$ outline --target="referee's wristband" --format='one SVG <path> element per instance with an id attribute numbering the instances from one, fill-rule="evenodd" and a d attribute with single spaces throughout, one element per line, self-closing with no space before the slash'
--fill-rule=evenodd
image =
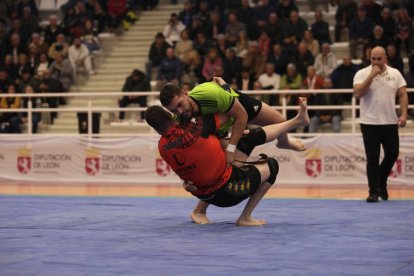
<path id="1" fill-rule="evenodd" d="M 236 145 L 232 144 L 228 144 L 226 148 L 226 151 L 233 153 L 234 153 L 236 149 Z"/>

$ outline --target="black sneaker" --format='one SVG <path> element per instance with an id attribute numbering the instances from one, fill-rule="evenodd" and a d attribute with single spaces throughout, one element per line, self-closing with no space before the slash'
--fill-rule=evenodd
<path id="1" fill-rule="evenodd" d="M 374 203 L 379 201 L 378 196 L 379 198 L 378 194 L 371 194 L 373 195 L 369 195 L 366 200 L 366 202 L 370 203 Z"/>
<path id="2" fill-rule="evenodd" d="M 386 189 L 384 190 L 386 191 L 381 191 L 379 195 L 379 196 L 383 201 L 387 201 L 389 196 L 388 197 L 388 193 Z"/>

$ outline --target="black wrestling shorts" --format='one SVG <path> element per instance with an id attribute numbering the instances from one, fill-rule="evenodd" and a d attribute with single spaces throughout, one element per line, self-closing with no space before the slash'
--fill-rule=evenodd
<path id="1" fill-rule="evenodd" d="M 233 166 L 233 170 L 231 175 L 228 181 L 220 189 L 213 193 L 208 195 L 202 196 L 198 196 L 199 199 L 206 202 L 219 207 L 229 207 L 234 206 L 238 204 L 248 198 L 256 191 L 259 186 L 261 182 L 261 176 L 259 170 L 255 166 L 251 165 L 246 165 L 241 167 L 237 167 Z"/>
<path id="2" fill-rule="evenodd" d="M 248 115 L 248 121 L 250 121 L 256 117 L 259 113 L 261 110 L 262 106 L 262 102 L 259 100 L 236 90 L 236 93 L 239 94 L 238 101 L 239 99 L 239 101 L 246 111 Z"/>

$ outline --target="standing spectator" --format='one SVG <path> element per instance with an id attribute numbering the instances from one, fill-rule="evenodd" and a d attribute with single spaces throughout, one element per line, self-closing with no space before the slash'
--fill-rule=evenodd
<path id="1" fill-rule="evenodd" d="M 265 70 L 265 72 L 259 76 L 258 81 L 260 84 L 262 89 L 265 90 L 278 90 L 280 86 L 281 76 L 275 73 L 274 71 L 274 67 L 272 63 L 266 63 Z M 277 94 L 272 94 L 267 98 L 270 98 L 266 102 L 271 106 L 280 104 L 279 103 L 279 95 Z"/>
<path id="2" fill-rule="evenodd" d="M 323 43 L 327 43 L 329 44 L 333 43 L 331 41 L 329 29 L 329 24 L 325 21 L 323 19 L 323 15 L 322 11 L 316 11 L 315 14 L 315 21 L 316 22 L 311 25 L 311 31 L 313 35 L 314 38 L 319 41 L 320 47 Z"/>
<path id="3" fill-rule="evenodd" d="M 163 34 L 166 40 L 166 41 L 170 46 L 175 47 L 175 45 L 180 39 L 180 35 L 182 31 L 186 28 L 184 24 L 180 21 L 179 20 L 176 13 L 172 13 L 170 16 L 168 24 L 164 27 L 164 29 Z"/>
<path id="4" fill-rule="evenodd" d="M 306 75 L 308 66 L 313 65 L 315 61 L 315 59 L 311 53 L 308 49 L 306 44 L 301 42 L 299 44 L 295 53 L 290 59 L 294 63 L 296 67 L 295 70 L 303 77 Z"/>
<path id="5" fill-rule="evenodd" d="M 64 34 L 64 30 L 61 25 L 58 24 L 58 20 L 56 15 L 52 15 L 50 16 L 49 17 L 49 23 L 47 27 L 45 29 L 45 42 L 49 45 L 51 45 L 57 41 L 57 36 L 60 34 Z"/>
<path id="6" fill-rule="evenodd" d="M 52 44 L 49 48 L 48 53 L 49 58 L 52 59 L 57 59 L 55 58 L 59 55 L 68 55 L 69 45 L 66 43 L 64 34 L 59 34 L 57 37 L 57 41 Z"/>
<path id="7" fill-rule="evenodd" d="M 251 68 L 250 69 L 256 80 L 264 71 L 265 67 L 265 66 L 267 59 L 268 58 L 261 53 L 260 54 L 258 47 L 258 43 L 254 41 L 250 41 L 249 44 L 248 52 L 247 53 L 243 60 L 243 67 Z"/>
<path id="8" fill-rule="evenodd" d="M 357 12 L 358 16 L 351 23 L 349 29 L 349 45 L 352 57 L 353 58 L 357 58 L 357 45 L 366 45 L 369 41 L 369 37 L 372 32 L 373 27 L 374 27 L 372 19 L 366 17 L 366 11 L 364 7 L 359 7 Z"/>
<path id="9" fill-rule="evenodd" d="M 234 12 L 229 12 L 228 15 L 228 23 L 225 30 L 226 38 L 230 45 L 234 46 L 237 42 L 237 38 L 238 38 L 240 32 L 246 32 L 246 25 L 241 22 L 237 20 L 237 14 Z"/>
<path id="10" fill-rule="evenodd" d="M 312 32 L 308 30 L 307 29 L 304 33 L 304 38 L 303 36 L 302 42 L 306 44 L 308 49 L 315 58 L 319 53 L 320 46 L 318 41 L 314 39 Z"/>
<path id="11" fill-rule="evenodd" d="M 387 184 L 387 180 L 393 166 L 399 154 L 399 144 L 398 127 L 405 127 L 407 119 L 408 104 L 408 100 L 405 80 L 398 70 L 386 65 L 386 57 L 385 50 L 381 47 L 374 47 L 371 53 L 371 66 L 359 70 L 355 76 L 354 81 L 354 96 L 360 99 L 360 120 L 362 133 L 367 161 L 367 171 L 369 190 L 369 195 L 366 202 L 378 202 L 379 196 L 384 200 L 388 200 Z M 400 117 L 397 117 L 395 110 L 395 100 L 397 94 L 400 102 Z M 384 157 L 379 165 L 381 144 L 384 151 Z"/>
<path id="12" fill-rule="evenodd" d="M 391 44 L 386 47 L 386 51 L 387 59 L 388 63 L 387 64 L 391 67 L 397 69 L 404 77 L 404 64 L 402 59 L 400 55 L 398 55 L 396 47 L 393 45 Z"/>
<path id="13" fill-rule="evenodd" d="M 211 48 L 204 59 L 204 62 L 202 72 L 203 78 L 204 76 L 205 81 L 211 81 L 214 76 L 214 69 L 218 66 L 222 66 L 222 60 L 218 54 L 216 48 Z"/>
<path id="14" fill-rule="evenodd" d="M 158 89 L 160 89 L 167 83 L 172 83 L 176 85 L 178 85 L 181 74 L 181 63 L 179 59 L 175 56 L 174 50 L 171 46 L 170 48 L 168 48 L 166 52 L 166 56 L 161 62 L 158 68 L 158 72 L 157 81 Z"/>
<path id="15" fill-rule="evenodd" d="M 331 79 L 333 84 L 333 88 L 336 89 L 352 89 L 353 85 L 353 79 L 356 73 L 359 69 L 360 67 L 352 62 L 352 60 L 349 54 L 348 54 L 343 57 L 343 62 L 339 66 L 335 68 L 331 75 Z M 342 97 L 344 101 L 349 102 L 351 101 L 352 95 L 353 94 L 344 94 Z"/>
<path id="16" fill-rule="evenodd" d="M 85 68 L 88 74 L 92 75 L 96 73 L 93 71 L 92 64 L 90 54 L 88 49 L 85 45 L 81 43 L 80 37 L 76 37 L 74 41 L 73 45 L 69 47 L 68 56 L 76 75 L 77 70 L 82 67 Z"/>
<path id="17" fill-rule="evenodd" d="M 389 7 L 385 6 L 382 11 L 378 23 L 378 25 L 382 27 L 383 29 L 383 36 L 387 38 L 393 40 L 395 34 L 396 24 L 395 20 L 392 16 L 391 11 Z"/>
<path id="18" fill-rule="evenodd" d="M 227 48 L 225 53 L 225 57 L 223 61 L 223 68 L 224 72 L 223 75 L 223 79 L 229 84 L 236 82 L 236 80 L 241 71 L 241 68 L 242 62 L 241 58 L 236 56 L 235 50 L 232 48 Z"/>
<path id="19" fill-rule="evenodd" d="M 409 42 L 410 28 L 412 27 L 412 23 L 407 11 L 407 10 L 403 9 L 399 9 L 398 11 L 398 15 L 394 41 L 399 54 L 401 52 L 401 48 L 403 44 L 406 48 L 407 53 L 409 53 Z"/>
<path id="20" fill-rule="evenodd" d="M 335 14 L 335 22 L 336 20 L 335 29 L 335 41 L 340 43 L 341 39 L 341 33 L 344 28 L 349 28 L 350 24 L 354 19 L 357 15 L 357 9 L 358 7 L 354 0 L 344 0 L 339 4 Z"/>
<path id="21" fill-rule="evenodd" d="M 329 43 L 325 43 L 323 44 L 322 45 L 322 52 L 316 57 L 314 65 L 316 70 L 317 74 L 324 78 L 329 78 L 334 69 L 337 67 L 337 58 L 335 54 L 331 52 Z"/>
<path id="22" fill-rule="evenodd" d="M 71 62 L 70 62 L 68 58 L 65 57 L 60 55 L 51 64 L 49 69 L 52 77 L 53 78 L 57 79 L 62 83 L 63 89 L 65 92 L 69 91 L 70 87 L 74 82 L 74 69 Z"/>
<path id="23" fill-rule="evenodd" d="M 149 80 L 153 79 L 152 78 L 152 69 L 154 68 L 158 68 L 161 62 L 165 57 L 166 52 L 169 47 L 169 45 L 165 40 L 165 39 L 164 35 L 160 32 L 155 35 L 154 41 L 151 45 L 148 58 L 149 58 L 149 60 L 146 64 L 146 74 Z"/>
<path id="24" fill-rule="evenodd" d="M 134 69 L 131 75 L 126 78 L 124 85 L 122 89 L 123 92 L 147 92 L 151 91 L 150 83 L 148 79 L 144 73 L 137 69 Z M 147 96 L 123 96 L 119 103 L 119 107 L 123 108 L 133 103 L 138 104 L 142 107 L 147 107 Z M 125 119 L 125 112 L 120 110 L 119 117 L 120 121 Z M 145 119 L 145 111 L 141 111 L 141 120 Z"/>
<path id="25" fill-rule="evenodd" d="M 327 123 L 332 123 L 332 132 L 339 133 L 341 129 L 342 111 L 337 109 L 333 109 L 331 110 L 319 110 L 315 111 L 313 116 L 311 116 L 311 121 L 309 127 L 309 132 L 313 133 L 318 131 L 321 125 Z M 312 105 L 342 105 L 343 103 L 342 95 L 338 93 L 329 93 L 323 94 L 319 93 L 312 98 Z M 325 89 L 332 89 L 332 82 L 329 78 L 325 79 L 323 87 Z"/>
<path id="26" fill-rule="evenodd" d="M 272 52 L 269 57 L 267 61 L 272 63 L 273 64 L 275 69 L 275 73 L 276 73 L 282 76 L 282 75 L 286 73 L 286 67 L 288 63 L 289 59 L 288 55 L 284 52 L 282 47 L 281 44 L 274 44 L 272 48 Z"/>

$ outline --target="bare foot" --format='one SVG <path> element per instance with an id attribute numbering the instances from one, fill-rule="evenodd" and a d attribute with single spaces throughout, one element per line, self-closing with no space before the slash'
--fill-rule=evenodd
<path id="1" fill-rule="evenodd" d="M 264 220 L 259 219 L 255 219 L 251 217 L 249 218 L 239 218 L 236 223 L 236 225 L 241 226 L 262 226 L 266 224 L 266 221 Z"/>
<path id="2" fill-rule="evenodd" d="M 207 213 L 202 213 L 193 211 L 190 216 L 190 217 L 194 223 L 199 224 L 210 224 L 211 222 L 208 218 L 206 214 Z"/>
<path id="3" fill-rule="evenodd" d="M 306 147 L 301 141 L 297 140 L 289 140 L 286 144 L 285 142 L 283 143 L 279 142 L 277 143 L 277 147 L 283 149 L 288 149 L 296 151 L 304 151 L 308 149 Z"/>
<path id="4" fill-rule="evenodd" d="M 299 97 L 299 109 L 297 117 L 298 116 L 301 120 L 302 122 L 302 126 L 306 126 L 310 124 L 310 119 L 307 110 L 307 98 L 305 97 Z"/>

